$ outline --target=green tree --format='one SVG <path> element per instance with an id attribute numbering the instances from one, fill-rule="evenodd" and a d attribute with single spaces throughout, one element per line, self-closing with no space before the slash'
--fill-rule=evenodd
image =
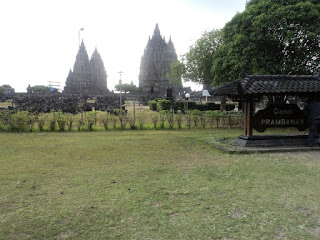
<path id="1" fill-rule="evenodd" d="M 131 83 L 130 84 L 126 83 L 124 83 L 120 85 L 120 84 L 115 85 L 115 89 L 116 91 L 120 91 L 120 86 L 121 86 L 121 90 L 125 93 L 130 92 L 137 91 L 137 89 L 138 89 L 136 85 L 135 86 L 131 80 Z"/>
<path id="2" fill-rule="evenodd" d="M 50 91 L 50 87 L 48 86 L 41 85 L 37 85 L 32 87 L 32 92 L 35 93 L 49 93 Z"/>
<path id="3" fill-rule="evenodd" d="M 182 87 L 182 83 L 181 81 L 182 75 L 184 71 L 184 64 L 179 61 L 175 61 L 171 63 L 170 67 L 171 71 L 170 72 L 166 74 L 166 76 L 169 80 L 169 83 L 174 86 L 178 87 Z"/>
<path id="4" fill-rule="evenodd" d="M 236 14 L 231 21 L 227 23 L 223 29 L 223 34 L 222 36 L 223 44 L 216 50 L 213 62 L 212 71 L 215 85 L 235 80 L 239 77 L 242 68 L 245 68 L 248 73 L 253 74 L 314 74 L 317 70 L 318 63 L 320 55 L 320 2 L 317 0 L 310 0 L 306 1 L 298 0 L 267 0 L 263 1 L 259 0 L 250 0 L 247 4 L 244 12 Z"/>
<path id="5" fill-rule="evenodd" d="M 0 94 L 5 93 L 14 93 L 15 91 L 15 89 L 8 84 L 5 84 L 1 86 L 0 89 Z"/>
<path id="6" fill-rule="evenodd" d="M 222 44 L 221 37 L 221 30 L 213 30 L 207 33 L 207 31 L 203 33 L 201 38 L 197 40 L 195 44 L 191 46 L 188 52 L 183 56 L 182 61 L 183 66 L 179 66 L 178 70 L 182 69 L 182 76 L 185 81 L 190 81 L 197 82 L 203 84 L 210 84 L 213 80 L 213 74 L 211 70 L 214 55 L 218 47 Z"/>

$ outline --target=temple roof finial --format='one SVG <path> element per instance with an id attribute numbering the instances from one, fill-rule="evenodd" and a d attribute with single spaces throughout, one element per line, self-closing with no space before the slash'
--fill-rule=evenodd
<path id="1" fill-rule="evenodd" d="M 241 73 L 241 79 L 245 79 L 247 76 L 246 72 L 244 68 L 242 68 Z"/>

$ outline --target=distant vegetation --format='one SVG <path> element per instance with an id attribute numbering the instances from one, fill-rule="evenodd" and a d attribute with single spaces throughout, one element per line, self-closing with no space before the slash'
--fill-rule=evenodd
<path id="1" fill-rule="evenodd" d="M 48 86 L 41 85 L 37 85 L 32 87 L 32 92 L 35 93 L 49 93 L 50 91 L 50 87 Z"/>

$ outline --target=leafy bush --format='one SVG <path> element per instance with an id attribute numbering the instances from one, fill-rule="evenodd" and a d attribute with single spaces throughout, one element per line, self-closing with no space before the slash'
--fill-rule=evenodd
<path id="1" fill-rule="evenodd" d="M 50 113 L 49 121 L 50 129 L 51 131 L 55 131 L 56 123 L 57 113 L 53 110 L 51 110 Z"/>
<path id="2" fill-rule="evenodd" d="M 165 110 L 161 110 L 160 113 L 159 118 L 160 116 L 160 128 L 163 129 L 164 129 L 164 126 L 167 114 L 168 114 L 168 111 Z"/>
<path id="3" fill-rule="evenodd" d="M 85 122 L 84 118 L 83 113 L 76 115 L 76 119 L 77 129 L 79 131 L 81 130 L 81 126 L 83 126 Z"/>
<path id="4" fill-rule="evenodd" d="M 65 130 L 65 126 L 67 122 L 67 118 L 66 117 L 63 113 L 64 112 L 60 111 L 58 112 L 57 113 L 57 121 L 59 128 L 60 132 L 66 131 Z"/>
<path id="5" fill-rule="evenodd" d="M 214 111 L 210 110 L 208 111 L 206 111 L 207 118 L 209 122 L 209 123 L 211 130 L 214 126 L 215 120 L 215 116 Z"/>
<path id="6" fill-rule="evenodd" d="M 181 113 L 179 113 L 175 115 L 176 121 L 179 129 L 183 128 L 182 127 L 183 114 Z"/>
<path id="7" fill-rule="evenodd" d="M 100 116 L 98 117 L 100 122 L 103 124 L 105 130 L 108 130 L 109 123 L 111 120 L 110 113 L 106 112 L 102 112 L 98 115 Z"/>
<path id="8" fill-rule="evenodd" d="M 150 110 L 155 111 L 157 110 L 157 101 L 153 100 L 149 101 L 149 106 Z"/>
<path id="9" fill-rule="evenodd" d="M 128 116 L 128 120 L 129 124 L 131 130 L 136 130 L 137 128 L 135 122 L 135 116 L 133 114 L 129 114 Z"/>
<path id="10" fill-rule="evenodd" d="M 192 120 L 191 116 L 189 113 L 185 114 L 186 122 L 186 123 L 188 127 L 189 130 L 191 128 L 191 124 Z"/>
<path id="11" fill-rule="evenodd" d="M 19 111 L 13 114 L 12 113 L 12 117 L 14 125 L 14 129 L 19 131 L 21 133 L 26 127 L 26 125 L 28 120 L 28 116 L 29 112 L 25 111 Z"/>
<path id="12" fill-rule="evenodd" d="M 200 110 L 196 109 L 190 111 L 191 118 L 194 123 L 195 127 L 197 127 L 199 123 L 201 112 Z"/>
<path id="13" fill-rule="evenodd" d="M 138 115 L 139 126 L 140 130 L 142 130 L 146 119 L 146 113 L 144 112 L 140 112 Z"/>
<path id="14" fill-rule="evenodd" d="M 95 122 L 95 113 L 93 112 L 86 112 L 86 120 L 87 130 L 89 131 L 93 131 L 93 125 Z"/>
<path id="15" fill-rule="evenodd" d="M 68 126 L 68 130 L 71 131 L 72 129 L 73 122 L 75 121 L 75 116 L 73 114 L 69 113 L 66 113 L 64 114 L 66 119 L 66 123 Z"/>
<path id="16" fill-rule="evenodd" d="M 157 125 L 159 121 L 159 115 L 157 113 L 153 113 L 152 112 L 151 117 L 153 123 L 154 129 L 157 129 Z"/>
<path id="17" fill-rule="evenodd" d="M 123 114 L 118 115 L 119 121 L 120 121 L 120 125 L 122 130 L 125 130 L 128 120 L 128 118 L 127 114 L 121 113 Z"/>
<path id="18" fill-rule="evenodd" d="M 173 129 L 174 125 L 174 114 L 173 116 L 174 112 L 172 111 L 168 111 L 167 116 L 167 120 L 171 129 Z"/>
<path id="19" fill-rule="evenodd" d="M 161 110 L 159 111 L 164 110 L 170 110 L 171 108 L 171 101 L 169 100 L 159 100 L 157 104 L 157 109 Z"/>
<path id="20" fill-rule="evenodd" d="M 48 117 L 48 114 L 42 113 L 41 112 L 38 116 L 37 121 L 38 127 L 41 132 L 42 132 L 45 125 L 46 121 Z"/>

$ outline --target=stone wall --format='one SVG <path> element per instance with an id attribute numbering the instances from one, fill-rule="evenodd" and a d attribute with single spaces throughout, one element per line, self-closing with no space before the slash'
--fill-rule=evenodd
<path id="1" fill-rule="evenodd" d="M 15 109 L 23 111 L 44 112 L 49 112 L 54 109 L 56 111 L 62 110 L 63 112 L 67 112 L 74 113 L 82 110 L 86 111 L 90 111 L 94 109 L 104 111 L 119 108 L 120 102 L 119 96 L 113 93 L 109 93 L 105 95 L 97 96 L 84 95 L 84 96 L 75 95 L 58 93 L 52 94 L 31 94 L 18 93 L 12 94 L 6 96 L 7 99 L 12 99 L 15 105 Z M 123 103 L 125 100 L 125 96 L 123 96 Z"/>

